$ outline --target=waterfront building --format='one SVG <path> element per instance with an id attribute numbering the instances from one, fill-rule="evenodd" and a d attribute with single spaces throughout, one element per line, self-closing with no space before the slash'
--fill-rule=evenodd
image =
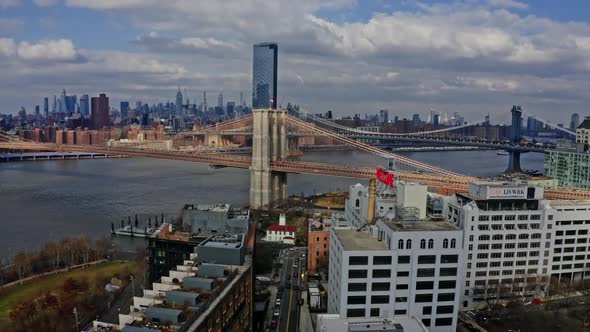
<path id="1" fill-rule="evenodd" d="M 229 233 L 210 235 L 191 250 L 188 257 L 152 283 L 151 288 L 142 289 L 142 296 L 134 296 L 129 314 L 119 314 L 119 324 L 94 321 L 92 330 L 97 331 L 106 328 L 115 328 L 125 331 L 193 331 L 197 332 L 214 331 L 239 331 L 252 330 L 253 289 L 252 248 L 254 233 L 250 228 L 243 233 Z M 163 229 L 169 228 L 169 224 L 164 224 Z"/>
<path id="2" fill-rule="evenodd" d="M 92 125 L 94 129 L 101 129 L 104 127 L 108 127 L 110 123 L 109 106 L 109 98 L 104 94 L 100 94 L 99 97 L 91 97 L 91 119 Z"/>
<path id="3" fill-rule="evenodd" d="M 549 150 L 545 152 L 544 163 L 545 175 L 549 176 L 558 180 L 560 186 L 567 187 L 590 188 L 590 170 L 588 166 L 590 163 L 590 117 L 586 117 L 576 130 L 576 144 L 571 144 L 561 143 L 556 150 Z"/>
<path id="4" fill-rule="evenodd" d="M 274 43 L 261 43 L 253 46 L 253 68 L 252 109 L 271 108 L 276 108 L 277 102 L 278 53 L 278 44 Z"/>
<path id="5" fill-rule="evenodd" d="M 465 308 L 475 308 L 484 306 L 492 301 L 507 302 L 516 297 L 529 299 L 544 296 L 551 281 L 570 285 L 590 277 L 587 269 L 590 265 L 590 258 L 580 252 L 586 252 L 590 219 L 590 201 L 554 201 L 543 199 L 543 187 L 535 187 L 510 183 L 491 183 L 480 182 L 470 184 L 469 193 L 458 193 L 448 199 L 444 213 L 449 222 L 464 230 L 465 270 L 461 305 Z"/>

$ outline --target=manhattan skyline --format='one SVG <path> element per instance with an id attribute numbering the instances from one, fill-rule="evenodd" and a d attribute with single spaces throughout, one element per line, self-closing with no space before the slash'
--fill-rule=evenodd
<path id="1" fill-rule="evenodd" d="M 16 113 L 22 105 L 29 111 L 63 88 L 77 95 L 107 93 L 113 106 L 124 100 L 140 100 L 150 104 L 174 99 L 179 83 L 188 89 L 190 99 L 199 98 L 202 91 L 223 91 L 227 100 L 237 100 L 241 91 L 248 97 L 252 78 L 251 45 L 271 39 L 281 45 L 278 99 L 299 104 L 316 113 L 333 110 L 342 116 L 369 113 L 384 109 L 405 117 L 434 110 L 441 112 L 461 112 L 468 119 L 479 119 L 483 113 L 506 113 L 510 105 L 519 104 L 533 113 L 557 122 L 572 113 L 587 114 L 590 57 L 588 4 L 578 0 L 557 4 L 547 1 L 519 1 L 508 0 L 400 2 L 368 1 L 305 1 L 294 4 L 279 0 L 274 7 L 257 1 L 227 3 L 207 2 L 161 4 L 133 1 L 37 0 L 33 1 L 3 0 L 0 4 L 0 66 L 3 70 L 0 113 Z"/>

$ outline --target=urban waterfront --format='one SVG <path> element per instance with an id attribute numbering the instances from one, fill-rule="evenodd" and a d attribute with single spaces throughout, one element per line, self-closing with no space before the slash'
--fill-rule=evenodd
<path id="1" fill-rule="evenodd" d="M 83 234 L 99 237 L 109 235 L 111 221 L 118 225 L 122 219 L 139 214 L 143 216 L 161 214 L 176 215 L 184 203 L 203 203 L 226 202 L 239 206 L 247 206 L 249 197 L 249 175 L 247 170 L 233 169 L 211 169 L 206 165 L 197 163 L 151 159 L 116 159 L 22 162 L 0 163 L 0 207 L 3 231 L 0 235 L 0 257 L 12 256 L 18 250 L 38 248 L 48 240 Z M 495 151 L 463 151 L 457 152 L 425 152 L 404 154 L 417 160 L 474 176 L 492 176 L 504 170 L 507 163 L 507 157 L 498 156 Z M 344 190 L 358 180 L 346 178 L 290 174 L 288 179 L 290 195 L 309 194 L 330 191 Z M 302 159 L 357 165 L 386 165 L 383 159 L 361 152 L 325 152 L 306 154 Z M 523 168 L 542 170 L 543 154 L 523 154 Z"/>

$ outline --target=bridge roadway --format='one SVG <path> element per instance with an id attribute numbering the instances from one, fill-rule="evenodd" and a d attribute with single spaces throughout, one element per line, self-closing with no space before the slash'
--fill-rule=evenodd
<path id="1" fill-rule="evenodd" d="M 251 164 L 251 157 L 217 154 L 209 154 L 175 151 L 159 151 L 143 149 L 116 148 L 92 146 L 72 145 L 61 145 L 49 143 L 26 143 L 0 142 L 0 149 L 35 150 L 69 152 L 91 152 L 139 157 L 187 161 L 203 163 L 215 166 L 249 169 Z M 271 165 L 273 171 L 304 174 L 335 176 L 360 179 L 370 179 L 375 177 L 375 168 L 358 166 L 302 161 L 281 161 L 273 161 Z M 423 183 L 423 184 L 441 189 L 445 189 L 449 192 L 467 192 L 469 182 L 479 180 L 475 178 L 466 176 L 444 176 L 404 171 L 395 171 L 397 180 Z M 590 191 L 581 189 L 545 187 L 545 197 L 551 199 L 577 200 L 581 199 L 590 200 Z"/>

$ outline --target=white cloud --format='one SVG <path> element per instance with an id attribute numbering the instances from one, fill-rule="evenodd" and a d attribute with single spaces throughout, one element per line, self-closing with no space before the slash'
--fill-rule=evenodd
<path id="1" fill-rule="evenodd" d="M 16 54 L 16 45 L 13 39 L 5 38 L 0 38 L 0 55 L 8 57 L 13 56 Z"/>
<path id="2" fill-rule="evenodd" d="M 75 61 L 78 57 L 78 53 L 76 50 L 72 41 L 65 39 L 60 39 L 58 40 L 46 40 L 36 43 L 23 42 L 19 43 L 17 52 L 20 59 L 38 61 Z"/>
<path id="3" fill-rule="evenodd" d="M 33 1 L 37 6 L 44 7 L 48 7 L 56 5 L 59 1 L 60 0 L 33 0 Z"/>
<path id="4" fill-rule="evenodd" d="M 522 2 L 511 0 L 488 0 L 489 4 L 495 7 L 509 8 L 524 9 L 528 9 L 528 4 Z"/>

